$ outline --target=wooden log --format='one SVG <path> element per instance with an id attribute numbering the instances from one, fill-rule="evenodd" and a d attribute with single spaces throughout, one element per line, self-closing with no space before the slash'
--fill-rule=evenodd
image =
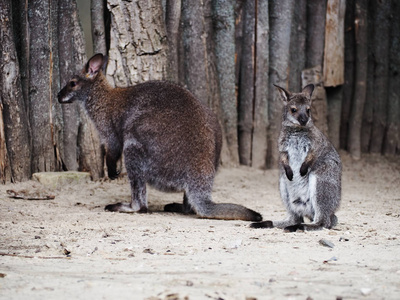
<path id="1" fill-rule="evenodd" d="M 344 83 L 344 25 L 346 4 L 345 0 L 328 0 L 327 5 L 325 31 L 325 40 L 324 53 L 323 74 L 324 76 L 323 81 L 325 87 L 335 87 Z"/>

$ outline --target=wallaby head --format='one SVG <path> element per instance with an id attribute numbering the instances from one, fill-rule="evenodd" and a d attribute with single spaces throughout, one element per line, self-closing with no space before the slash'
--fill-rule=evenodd
<path id="1" fill-rule="evenodd" d="M 84 102 L 87 99 L 88 93 L 93 85 L 101 74 L 105 69 L 107 65 L 108 60 L 107 56 L 103 56 L 103 54 L 99 53 L 93 56 L 87 63 L 80 74 L 73 76 L 65 86 L 58 94 L 58 100 L 61 104 L 74 102 L 76 100 Z"/>
<path id="2" fill-rule="evenodd" d="M 312 126 L 311 111 L 311 97 L 314 90 L 314 84 L 309 84 L 303 88 L 302 93 L 292 93 L 279 86 L 275 85 L 278 89 L 282 100 L 284 104 L 283 115 L 283 125 L 292 127 L 305 126 Z"/>

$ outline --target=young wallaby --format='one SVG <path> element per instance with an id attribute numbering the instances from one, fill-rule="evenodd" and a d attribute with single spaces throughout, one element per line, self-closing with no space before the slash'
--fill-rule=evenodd
<path id="1" fill-rule="evenodd" d="M 287 211 L 287 218 L 281 221 L 267 221 L 250 224 L 254 228 L 270 228 L 274 227 L 283 228 L 289 231 L 295 231 L 299 229 L 314 230 L 334 227 L 337 223 L 336 211 L 339 207 L 341 198 L 341 161 L 338 153 L 326 137 L 314 125 L 311 116 L 311 97 L 315 86 L 311 84 L 304 87 L 301 93 L 292 93 L 282 88 L 277 86 L 284 104 L 282 118 L 282 126 L 278 142 L 280 158 L 279 163 L 280 173 L 279 184 L 281 197 Z M 304 224 L 304 217 L 310 219 L 313 223 Z"/>
<path id="2" fill-rule="evenodd" d="M 195 213 L 202 217 L 229 220 L 236 219 L 252 221 L 262 221 L 260 214 L 243 206 L 234 204 L 218 204 L 213 202 L 211 196 L 214 179 L 219 163 L 222 141 L 220 126 L 214 114 L 188 91 L 178 85 L 163 81 L 152 81 L 125 88 L 112 88 L 108 83 L 103 73 L 107 63 L 107 57 L 97 53 L 88 61 L 81 74 L 75 75 L 58 94 L 59 103 L 70 103 L 76 100 L 81 101 L 95 125 L 106 148 L 106 162 L 109 178 L 115 179 L 119 174 L 115 165 L 123 152 L 127 172 L 131 187 L 131 202 L 106 205 L 106 210 L 124 212 L 147 212 L 148 208 L 146 193 L 146 183 L 164 191 L 184 191 L 184 203 L 166 205 L 165 210 L 186 213 Z"/>

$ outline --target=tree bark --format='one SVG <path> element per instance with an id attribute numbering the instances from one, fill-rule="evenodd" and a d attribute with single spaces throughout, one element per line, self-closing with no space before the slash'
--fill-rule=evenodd
<path id="1" fill-rule="evenodd" d="M 325 87 L 335 87 L 344 83 L 344 25 L 346 5 L 345 0 L 328 0 L 327 3 L 325 35 L 324 60 L 323 65 L 324 83 Z M 338 119 L 340 120 L 340 115 Z"/>
<path id="2" fill-rule="evenodd" d="M 30 159 L 30 148 L 29 125 L 24 101 L 20 77 L 19 66 L 14 40 L 12 17 L 10 1 L 6 0 L 0 0 L 0 17 L 1 21 L 0 34 L 0 65 L 2 70 L 0 79 L 1 85 L 1 103 L 2 107 L 1 111 L 2 115 L 1 124 L 4 134 L 0 148 L 2 148 L 0 152 L 1 158 L 5 160 L 0 162 L 3 166 L 1 167 L 2 175 L 6 168 L 7 162 L 9 159 L 12 182 L 28 180 L 31 176 Z M 4 148 L 5 144 L 7 148 L 6 152 Z"/>
<path id="3" fill-rule="evenodd" d="M 245 2 L 243 9 L 243 35 L 242 54 L 240 68 L 239 93 L 238 127 L 239 159 L 241 164 L 250 166 L 251 164 L 252 141 L 253 119 L 254 108 L 253 105 L 255 78 L 255 14 L 256 10 L 255 5 L 256 0 L 249 0 Z"/>
<path id="4" fill-rule="evenodd" d="M 342 109 L 340 131 L 340 148 L 348 150 L 349 119 L 353 97 L 354 91 L 354 76 L 355 44 L 355 34 L 354 25 L 355 19 L 354 12 L 355 0 L 348 0 L 346 3 L 345 26 L 345 80 L 343 88 Z"/>
<path id="5" fill-rule="evenodd" d="M 272 168 L 277 168 L 278 164 L 278 138 L 281 126 L 282 102 L 279 94 L 273 83 L 287 89 L 289 83 L 288 70 L 290 58 L 290 47 L 291 25 L 293 16 L 294 0 L 279 1 L 275 0 L 270 2 L 270 40 L 269 49 L 270 73 L 269 82 L 268 113 L 269 125 L 268 130 L 267 163 L 267 167 Z"/>
<path id="6" fill-rule="evenodd" d="M 355 0 L 355 39 L 356 45 L 355 78 L 355 86 L 354 99 L 351 111 L 349 123 L 349 138 L 348 142 L 350 155 L 355 159 L 361 159 L 361 141 L 362 119 L 363 114 L 367 88 L 368 46 L 368 26 L 367 22 L 368 18 L 368 11 L 367 2 L 362 0 Z"/>
<path id="7" fill-rule="evenodd" d="M 107 54 L 106 40 L 105 25 L 104 19 L 105 1 L 103 0 L 91 0 L 91 22 L 92 30 L 93 52 L 96 53 L 101 53 L 105 55 Z"/>
<path id="8" fill-rule="evenodd" d="M 256 0 L 255 40 L 255 77 L 253 119 L 252 146 L 252 167 L 265 169 L 266 165 L 267 147 L 268 108 L 268 85 L 269 49 L 268 45 L 269 37 L 269 16 L 268 1 Z"/>
<path id="9" fill-rule="evenodd" d="M 56 38 L 52 30 L 55 20 L 54 10 L 56 9 L 57 5 L 56 1 L 51 0 L 45 1 L 33 0 L 28 3 L 30 31 L 30 74 L 29 78 L 30 122 L 32 130 L 32 172 L 52 171 L 59 170 L 60 166 L 57 154 L 58 152 L 57 134 L 54 121 L 54 113 L 53 106 L 56 99 L 55 94 L 59 91 L 54 89 L 58 79 L 57 68 L 57 55 L 55 50 Z"/>
<path id="10" fill-rule="evenodd" d="M 391 33 L 390 42 L 389 69 L 388 108 L 387 129 L 384 142 L 383 153 L 391 155 L 396 154 L 396 150 L 400 152 L 400 55 L 399 57 L 400 49 L 400 18 L 398 17 L 400 13 L 400 3 L 397 1 L 392 1 L 392 10 L 394 17 L 392 18 L 390 31 Z"/>
<path id="11" fill-rule="evenodd" d="M 172 81 L 177 82 L 179 81 L 178 51 L 179 49 L 179 31 L 180 25 L 182 0 L 166 0 L 166 12 L 165 16 L 166 30 L 168 39 L 169 57 L 168 74 L 167 78 Z"/>
<path id="12" fill-rule="evenodd" d="M 312 97 L 312 107 L 311 109 L 313 122 L 320 131 L 326 135 L 328 135 L 328 129 L 326 120 L 327 118 L 327 102 L 326 91 L 323 85 L 322 77 L 322 71 L 320 66 L 312 68 L 303 70 L 302 75 L 302 85 L 303 87 L 309 84 L 314 83 L 315 87 Z"/>
<path id="13" fill-rule="evenodd" d="M 73 57 L 74 47 L 72 33 L 74 29 L 74 25 L 72 19 L 73 10 L 76 6 L 74 8 L 72 1 L 60 1 L 58 14 L 59 24 L 58 36 L 61 47 L 59 49 L 59 62 L 60 80 L 61 86 L 65 86 L 70 79 L 75 74 L 75 70 Z M 62 156 L 64 165 L 66 170 L 73 171 L 78 170 L 77 147 L 78 123 L 78 113 L 77 109 L 78 103 L 76 102 L 66 105 L 62 105 L 64 127 L 63 125 L 63 151 Z"/>
<path id="14" fill-rule="evenodd" d="M 302 76 L 303 88 L 306 83 L 316 83 L 316 89 L 313 94 L 312 112 L 314 123 L 325 135 L 328 135 L 327 112 L 327 99 L 325 90 L 322 90 L 324 86 L 323 81 L 323 76 L 322 72 L 323 64 L 325 37 L 326 9 L 327 5 L 326 1 L 307 1 L 307 29 L 306 52 L 306 71 L 305 69 Z M 314 82 L 309 82 L 307 78 L 314 80 Z"/>
<path id="15" fill-rule="evenodd" d="M 226 137 L 227 146 L 232 163 L 239 164 L 238 151 L 237 128 L 237 112 L 235 88 L 235 28 L 234 5 L 235 1 L 231 0 L 213 0 L 214 29 L 215 50 L 216 60 L 216 66 L 218 77 L 221 108 L 223 125 Z"/>
<path id="16" fill-rule="evenodd" d="M 291 35 L 291 45 L 290 49 L 291 51 L 290 70 L 289 91 L 302 91 L 301 72 L 305 69 L 306 63 L 306 50 L 307 28 L 307 0 L 296 0 L 294 10 L 296 12 L 293 17 Z"/>
<path id="17" fill-rule="evenodd" d="M 208 77 L 207 63 L 206 34 L 204 26 L 204 16 L 202 3 L 199 1 L 182 0 L 182 35 L 184 62 L 184 74 L 182 74 L 182 81 L 193 94 L 204 103 L 208 105 L 207 75 Z"/>
<path id="18" fill-rule="evenodd" d="M 90 173 L 93 180 L 98 180 L 104 177 L 104 156 L 105 152 L 100 140 L 98 133 L 93 123 L 87 115 L 83 105 L 78 105 L 78 113 L 79 125 L 77 138 L 78 152 L 79 171 L 85 171 Z M 79 21 L 78 11 L 76 8 L 76 1 L 72 2 L 73 7 L 72 12 L 72 17 L 73 27 L 72 38 L 74 46 L 73 53 L 73 66 L 71 66 L 75 73 L 80 72 L 87 59 L 85 51 L 85 44 L 82 27 Z"/>
<path id="19" fill-rule="evenodd" d="M 372 45 L 374 53 L 375 62 L 374 77 L 374 89 L 378 94 L 380 96 L 374 98 L 374 103 L 373 107 L 374 111 L 371 136 L 370 151 L 374 153 L 382 153 L 383 142 L 387 121 L 387 114 L 389 71 L 389 44 L 390 15 L 391 1 L 389 0 L 373 0 L 374 21 L 375 30 Z"/>
<path id="20" fill-rule="evenodd" d="M 162 6 L 160 1 L 154 0 L 145 1 L 135 0 L 129 2 L 121 0 L 108 0 L 108 8 L 111 14 L 111 30 L 110 39 L 109 61 L 107 69 L 107 75 L 109 82 L 115 86 L 123 87 L 132 85 L 153 79 L 162 79 L 166 78 L 168 45 L 163 18 Z M 152 20 L 149 22 L 143 22 L 143 20 Z"/>

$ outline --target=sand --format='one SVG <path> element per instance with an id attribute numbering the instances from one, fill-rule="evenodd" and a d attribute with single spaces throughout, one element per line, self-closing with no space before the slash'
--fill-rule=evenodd
<path id="1" fill-rule="evenodd" d="M 150 214 L 129 214 L 105 212 L 104 205 L 130 199 L 130 192 L 126 177 L 117 180 L 70 185 L 49 189 L 34 181 L 0 186 L 0 299 L 242 299 L 400 299 L 400 157 L 365 156 L 361 161 L 352 161 L 344 151 L 341 155 L 344 163 L 342 205 L 337 214 L 340 223 L 332 230 L 286 233 L 279 229 L 251 229 L 246 221 L 228 221 L 201 219 L 195 216 L 165 213 L 161 210 L 166 203 L 181 202 L 182 195 L 178 193 L 168 194 L 149 189 Z M 285 211 L 278 194 L 278 170 L 256 170 L 245 167 L 221 168 L 216 178 L 213 196 L 216 202 L 239 203 L 262 213 L 265 220 L 284 219 Z M 10 198 L 5 191 L 10 189 L 34 191 L 40 190 L 56 197 L 49 200 L 26 200 Z"/>

